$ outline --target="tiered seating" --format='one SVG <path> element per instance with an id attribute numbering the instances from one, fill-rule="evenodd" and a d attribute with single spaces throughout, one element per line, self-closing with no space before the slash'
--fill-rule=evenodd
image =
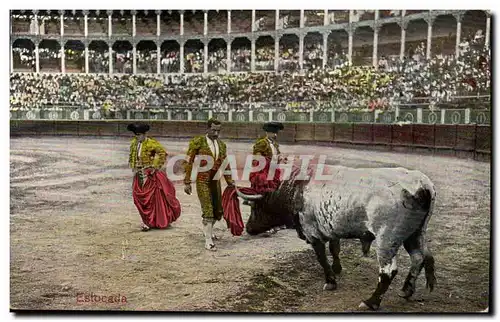
<path id="1" fill-rule="evenodd" d="M 200 20 L 196 18 L 200 15 L 194 15 L 196 16 L 191 16 L 192 18 L 191 19 L 184 17 L 184 35 L 188 36 L 193 35 L 203 35 L 204 29 L 204 22 L 203 18 Z"/>
<path id="2" fill-rule="evenodd" d="M 256 30 L 259 31 L 274 31 L 276 27 L 276 21 L 275 23 L 276 15 L 276 14 L 274 10 L 256 10 Z"/>
<path id="3" fill-rule="evenodd" d="M 141 35 L 156 35 L 157 31 L 157 27 L 156 18 L 152 20 L 152 17 L 137 16 L 136 19 L 136 33 L 138 36 Z"/>
<path id="4" fill-rule="evenodd" d="M 101 20 L 95 20 L 95 17 L 90 18 L 89 16 L 88 23 L 88 34 L 91 35 L 107 35 L 108 33 L 108 21 L 107 19 Z"/>
<path id="5" fill-rule="evenodd" d="M 176 13 L 172 12 L 172 14 L 168 14 L 168 12 L 162 12 L 160 23 L 161 35 L 180 35 L 180 23 L 179 18 L 180 20 L 178 13 Z"/>
<path id="6" fill-rule="evenodd" d="M 115 35 L 132 35 L 132 23 L 131 18 L 125 18 L 127 19 L 119 18 L 112 18 L 112 34 Z"/>
<path id="7" fill-rule="evenodd" d="M 226 34 L 227 32 L 227 11 L 224 10 L 217 13 L 214 11 L 210 11 L 208 15 L 208 33 L 211 34 Z"/>
<path id="8" fill-rule="evenodd" d="M 256 70 L 274 70 L 274 61 L 275 57 L 274 50 L 274 45 L 264 45 L 264 46 L 256 48 Z"/>
<path id="9" fill-rule="evenodd" d="M 29 34 L 30 32 L 30 28 L 31 20 L 29 19 L 13 19 L 12 22 L 12 32 L 16 34 Z"/>
<path id="10" fill-rule="evenodd" d="M 60 19 L 58 18 L 52 17 L 54 18 L 50 18 L 47 20 L 45 20 L 45 34 L 48 35 L 60 35 L 60 31 L 61 26 L 60 23 Z M 42 34 L 42 30 L 40 33 Z"/>
<path id="11" fill-rule="evenodd" d="M 231 32 L 234 33 L 247 33 L 251 32 L 252 25 L 251 18 L 251 12 L 247 10 L 243 11 L 239 10 L 233 10 L 231 14 Z"/>
<path id="12" fill-rule="evenodd" d="M 84 18 L 82 17 L 78 17 L 78 21 L 75 17 L 70 17 L 70 18 L 64 21 L 64 34 L 67 35 L 84 35 Z"/>
<path id="13" fill-rule="evenodd" d="M 280 13 L 280 19 L 284 20 L 283 21 L 283 29 L 295 28 L 299 28 L 300 26 L 300 11 L 294 10 L 280 10 L 279 15 Z"/>
<path id="14" fill-rule="evenodd" d="M 305 20 L 304 24 L 306 27 L 311 26 L 322 26 L 324 23 L 324 10 L 305 10 L 304 14 L 304 18 Z M 319 13 L 320 15 L 317 14 Z"/>

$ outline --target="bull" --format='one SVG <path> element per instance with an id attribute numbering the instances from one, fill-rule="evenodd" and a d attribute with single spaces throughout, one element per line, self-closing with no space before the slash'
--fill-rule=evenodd
<path id="1" fill-rule="evenodd" d="M 383 297 L 397 273 L 396 255 L 402 244 L 410 256 L 411 266 L 399 296 L 408 299 L 414 294 L 416 287 L 416 280 L 424 267 L 427 287 L 431 292 L 436 284 L 434 258 L 426 243 L 425 237 L 427 226 L 432 214 L 436 197 L 434 186 L 430 179 L 421 172 L 402 168 L 379 168 L 357 169 L 340 166 L 328 166 L 334 180 L 319 182 L 299 180 L 294 177 L 283 181 L 276 191 L 262 195 L 247 195 L 238 190 L 236 192 L 241 199 L 253 201 L 254 206 L 246 226 L 247 234 L 254 235 L 262 233 L 273 227 L 285 225 L 295 228 L 299 237 L 312 245 L 325 276 L 324 290 L 333 290 L 337 289 L 336 276 L 343 270 L 339 259 L 340 247 L 340 239 L 360 239 L 363 253 L 366 257 L 374 242 L 379 269 L 379 279 L 375 290 L 369 298 L 361 302 L 360 308 L 378 310 Z M 333 260 L 331 267 L 326 254 L 326 243 L 328 243 Z"/>

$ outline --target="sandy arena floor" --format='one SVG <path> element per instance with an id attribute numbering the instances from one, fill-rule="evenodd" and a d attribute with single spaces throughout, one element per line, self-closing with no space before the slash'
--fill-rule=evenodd
<path id="1" fill-rule="evenodd" d="M 177 193 L 183 208 L 182 216 L 168 230 L 144 232 L 139 231 L 140 218 L 131 198 L 132 172 L 127 168 L 129 141 L 123 138 L 99 138 L 46 137 L 42 138 L 12 138 L 10 154 L 11 210 L 11 309 L 36 309 L 216 311 L 331 312 L 356 311 L 359 303 L 370 295 L 376 286 L 378 270 L 373 249 L 369 258 L 362 258 L 359 241 L 342 241 L 341 259 L 344 270 L 339 280 L 339 289 L 332 292 L 323 291 L 323 272 L 308 244 L 297 238 L 295 230 L 284 230 L 271 237 L 232 236 L 223 221 L 216 223 L 216 233 L 223 238 L 218 243 L 218 252 L 205 252 L 201 226 L 200 208 L 196 195 L 185 195 L 182 184 L 176 183 Z M 398 261 L 399 272 L 384 299 L 381 310 L 395 312 L 471 312 L 487 308 L 489 296 L 490 207 L 490 163 L 444 157 L 283 144 L 280 149 L 285 153 L 329 154 L 329 162 L 354 167 L 402 166 L 423 171 L 434 181 L 438 194 L 436 209 L 428 229 L 428 241 L 436 260 L 437 288 L 431 293 L 426 292 L 423 272 L 417 282 L 417 291 L 413 300 L 407 301 L 396 296 L 408 271 L 409 258 L 404 249 L 400 249 Z M 126 303 L 77 302 L 78 293 L 126 297 Z M 188 141 L 159 139 L 171 155 L 184 152 Z M 228 142 L 229 153 L 250 151 L 251 143 Z M 249 208 L 242 205 L 244 221 L 248 218 Z"/>

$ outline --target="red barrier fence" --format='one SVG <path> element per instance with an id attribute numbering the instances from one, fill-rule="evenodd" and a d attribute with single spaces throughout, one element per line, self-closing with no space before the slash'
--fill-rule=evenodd
<path id="1" fill-rule="evenodd" d="M 324 144 L 369 148 L 374 147 L 381 147 L 390 150 L 430 151 L 460 156 L 472 156 L 478 159 L 490 160 L 492 132 L 490 125 L 448 125 L 408 124 L 400 125 L 396 124 L 320 123 L 285 123 L 285 129 L 279 135 L 279 141 L 285 143 L 301 143 Z M 11 136 L 69 135 L 78 136 L 125 136 L 130 137 L 131 133 L 125 130 L 130 121 L 116 121 L 112 120 L 94 121 L 61 121 L 39 120 L 10 120 L 10 126 Z M 145 122 L 151 125 L 150 135 L 156 137 L 166 137 L 187 138 L 205 133 L 207 123 L 196 121 L 163 121 L 149 120 Z M 223 124 L 221 137 L 227 139 L 254 140 L 264 134 L 261 123 L 228 122 Z"/>

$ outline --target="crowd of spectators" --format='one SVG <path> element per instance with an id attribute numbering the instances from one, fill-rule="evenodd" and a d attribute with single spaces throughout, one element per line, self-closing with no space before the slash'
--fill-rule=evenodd
<path id="1" fill-rule="evenodd" d="M 489 92 L 491 84 L 490 63 L 490 49 L 484 47 L 484 41 L 474 39 L 462 42 L 460 57 L 438 55 L 426 60 L 424 42 L 409 58 L 399 59 L 381 57 L 378 68 L 365 66 L 351 66 L 344 55 L 340 54 L 332 59 L 333 63 L 325 68 L 316 63 L 303 74 L 287 70 L 276 73 L 255 73 L 163 74 L 123 74 L 117 75 L 95 74 L 56 74 L 12 73 L 10 79 L 10 95 L 11 109 L 25 109 L 55 105 L 78 106 L 97 110 L 104 107 L 118 110 L 154 107 L 223 108 L 230 106 L 255 102 L 263 103 L 304 102 L 293 109 L 310 109 L 308 102 L 335 102 L 342 108 L 386 108 L 414 100 L 419 97 L 429 97 L 432 104 L 447 102 L 460 95 L 476 95 Z M 211 69 L 225 69 L 226 53 L 222 49 L 211 54 L 208 62 Z M 203 68 L 203 60 L 197 51 L 186 54 L 186 68 Z M 178 63 L 179 56 L 168 52 L 161 62 L 162 69 Z M 323 54 L 318 48 L 310 47 L 307 52 L 316 59 Z M 240 63 L 249 64 L 247 50 L 234 52 L 244 58 Z M 271 56 L 262 50 L 258 61 L 273 61 Z M 295 51 L 288 51 L 287 61 L 297 62 Z M 154 61 L 154 51 L 149 57 Z"/>
<path id="2" fill-rule="evenodd" d="M 299 51 L 298 44 L 285 46 L 280 44 L 278 58 L 279 70 L 297 71 L 299 67 Z M 231 48 L 231 72 L 247 72 L 251 70 L 251 48 L 249 43 L 247 47 Z M 184 51 L 184 73 L 200 73 L 204 71 L 204 48 L 193 49 L 189 48 Z M 109 50 L 90 48 L 89 53 L 89 72 L 94 73 L 109 73 Z M 13 52 L 16 67 L 21 71 L 36 71 L 36 61 L 34 49 L 14 47 Z M 137 73 L 157 73 L 157 54 L 156 49 L 137 50 Z M 160 69 L 162 73 L 180 73 L 180 50 L 163 50 L 160 54 Z M 323 51 L 321 43 L 304 45 L 304 70 L 322 66 Z M 274 61 L 275 57 L 274 44 L 256 48 L 256 70 L 274 70 Z M 133 73 L 133 51 L 129 50 L 112 51 L 115 73 Z M 208 72 L 225 72 L 227 68 L 227 47 L 212 50 L 208 51 Z M 52 61 L 52 71 L 56 71 L 61 65 L 61 53 L 60 49 L 39 48 L 39 56 L 41 69 L 46 66 L 46 61 Z M 78 66 L 78 72 L 84 72 L 85 64 L 85 54 L 83 50 L 65 49 L 65 60 L 75 62 Z"/>

